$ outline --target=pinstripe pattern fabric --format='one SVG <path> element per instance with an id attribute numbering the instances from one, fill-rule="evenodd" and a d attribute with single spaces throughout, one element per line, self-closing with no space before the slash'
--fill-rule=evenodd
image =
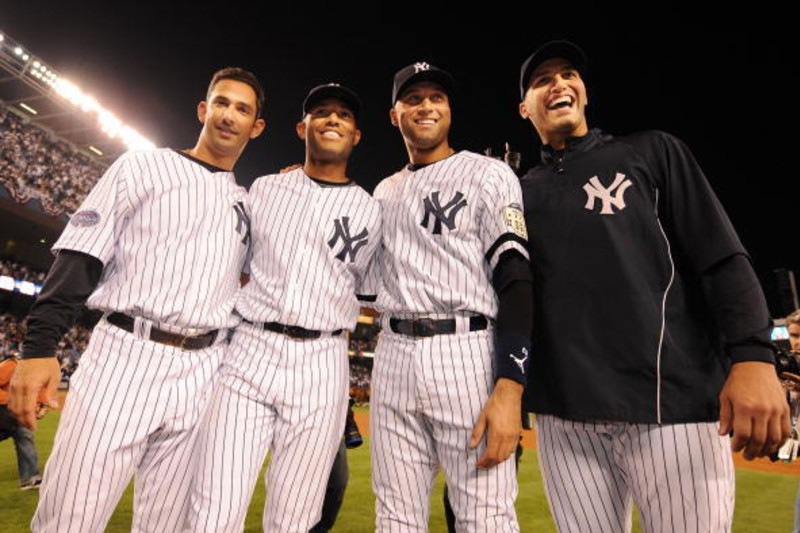
<path id="1" fill-rule="evenodd" d="M 79 212 L 95 212 L 100 220 L 94 224 L 85 225 L 68 224 L 53 248 L 76 250 L 97 257 L 105 266 L 100 283 L 87 302 L 88 307 L 151 319 L 156 327 L 186 334 L 236 326 L 238 321 L 232 312 L 242 265 L 247 249 L 242 223 L 236 211 L 237 202 L 246 203 L 246 190 L 236 185 L 233 172 L 214 172 L 171 149 L 127 152 L 111 166 L 82 204 Z"/>
<path id="2" fill-rule="evenodd" d="M 271 449 L 272 455 L 266 478 L 267 498 L 263 519 L 264 532 L 307 532 L 320 518 L 326 483 L 343 432 L 347 405 L 348 363 L 344 336 L 327 336 L 314 340 L 294 340 L 284 335 L 260 330 L 245 323 L 236 330 L 222 367 L 220 380 L 204 423 L 205 430 L 198 445 L 199 461 L 191 497 L 192 510 L 187 531 L 238 532 L 242 530 L 249 502 L 264 460 Z"/>
<path id="3" fill-rule="evenodd" d="M 383 331 L 378 343 L 374 367 L 370 417 L 372 441 L 373 488 L 376 494 L 377 531 L 391 533 L 428 531 L 430 492 L 440 465 L 444 468 L 459 532 L 517 532 L 518 528 L 514 506 L 517 490 L 515 465 L 512 458 L 492 469 L 480 470 L 475 465 L 485 448 L 483 444 L 473 451 L 468 444 L 474 424 L 492 389 L 494 381 L 492 367 L 492 331 L 484 331 L 415 339 Z"/>
<path id="4" fill-rule="evenodd" d="M 512 204 L 523 205 L 518 180 L 506 164 L 480 155 L 463 151 L 413 172 L 405 168 L 379 184 L 374 194 L 381 204 L 383 219 L 383 240 L 384 252 L 380 254 L 381 291 L 378 295 L 377 308 L 387 314 L 410 313 L 426 314 L 431 313 L 471 312 L 495 318 L 497 312 L 497 298 L 491 283 L 491 272 L 501 253 L 512 248 L 529 257 L 525 245 L 517 240 L 501 240 L 511 234 L 503 218 L 503 208 Z M 443 228 L 438 235 L 421 224 L 425 219 L 425 200 L 438 191 L 442 204 L 462 193 L 466 203 L 454 216 L 454 229 Z"/>
<path id="5" fill-rule="evenodd" d="M 716 423 L 667 424 L 663 425 L 589 421 L 571 421 L 549 415 L 537 415 L 538 452 L 551 512 L 560 532 L 585 532 L 589 526 L 594 533 L 630 531 L 632 501 L 636 503 L 641 515 L 643 530 L 647 533 L 713 533 L 731 531 L 734 503 L 734 474 L 729 437 L 719 437 Z"/>
<path id="6" fill-rule="evenodd" d="M 252 259 L 250 263 L 251 281 L 243 290 L 235 308 L 241 315 L 253 322 L 277 322 L 322 331 L 354 328 L 360 306 L 355 296 L 358 291 L 373 252 L 380 242 L 381 225 L 379 204 L 359 186 L 353 184 L 345 186 L 322 186 L 307 176 L 301 168 L 287 173 L 265 176 L 257 179 L 250 191 L 251 216 L 253 229 Z M 337 237 L 337 220 L 340 226 L 346 218 L 354 253 L 336 257 L 346 248 L 341 235 Z"/>
<path id="7" fill-rule="evenodd" d="M 242 265 L 247 250 L 249 230 L 242 212 L 247 193 L 236 184 L 232 172 L 218 171 L 174 151 L 165 149 L 125 153 L 106 171 L 52 249 L 71 249 L 95 256 L 105 264 L 100 284 L 88 300 L 89 307 L 135 316 L 134 335 L 104 322 L 97 326 L 74 378 L 44 477 L 41 500 L 32 524 L 35 531 L 102 531 L 130 477 L 136 475 L 133 531 L 176 532 L 183 522 L 187 504 L 195 429 L 222 357 L 223 329 L 215 347 L 197 351 L 185 351 L 146 340 L 152 326 L 190 336 L 236 325 L 239 320 L 232 312 Z"/>
<path id="8" fill-rule="evenodd" d="M 60 421 L 53 449 L 45 471 L 39 504 L 32 522 L 32 530 L 39 532 L 98 532 L 103 530 L 132 475 L 136 475 L 134 531 L 177 532 L 187 509 L 189 482 L 194 460 L 192 453 L 200 416 L 209 399 L 213 378 L 221 361 L 224 343 L 200 351 L 188 351 L 144 340 L 102 321 L 94 330 L 91 340 L 71 381 L 71 388 Z"/>

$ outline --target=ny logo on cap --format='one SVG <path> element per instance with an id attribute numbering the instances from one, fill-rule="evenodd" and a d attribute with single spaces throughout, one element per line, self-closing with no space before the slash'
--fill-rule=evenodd
<path id="1" fill-rule="evenodd" d="M 424 217 L 421 222 L 421 226 L 428 228 L 431 214 L 435 217 L 432 232 L 434 234 L 441 234 L 442 224 L 452 231 L 455 227 L 455 218 L 459 211 L 468 204 L 462 193 L 457 191 L 452 199 L 444 205 L 440 204 L 440 191 L 433 191 L 429 198 L 425 198 L 423 202 L 425 210 Z"/>
<path id="2" fill-rule="evenodd" d="M 414 64 L 415 74 L 420 72 L 421 71 L 426 71 L 430 69 L 430 65 L 428 63 L 424 62 L 418 62 Z"/>
<path id="3" fill-rule="evenodd" d="M 350 236 L 349 217 L 345 216 L 340 219 L 334 219 L 335 232 L 332 238 L 326 242 L 332 250 L 340 238 L 344 243 L 341 250 L 337 253 L 335 257 L 342 262 L 347 262 L 346 258 L 349 257 L 349 262 L 354 262 L 358 250 L 367 243 L 368 230 L 365 228 L 355 236 Z"/>

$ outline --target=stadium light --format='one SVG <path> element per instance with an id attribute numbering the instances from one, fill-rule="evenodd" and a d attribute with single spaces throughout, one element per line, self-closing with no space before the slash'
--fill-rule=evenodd
<path id="1" fill-rule="evenodd" d="M 150 149 L 155 147 L 154 143 L 124 123 L 109 110 L 103 108 L 94 97 L 85 93 L 80 87 L 59 75 L 40 58 L 33 56 L 28 52 L 15 40 L 0 33 L 0 42 L 6 42 L 5 46 L 18 57 L 12 62 L 16 68 L 19 76 L 25 76 L 45 94 L 51 91 L 82 112 L 95 119 L 99 128 L 110 137 L 118 139 L 129 149 Z M 32 114 L 37 114 L 36 110 L 25 104 L 19 106 Z"/>
<path id="2" fill-rule="evenodd" d="M 27 104 L 23 102 L 22 101 L 19 105 L 19 106 L 27 111 L 31 114 L 33 115 L 37 115 L 38 113 L 39 112 Z"/>

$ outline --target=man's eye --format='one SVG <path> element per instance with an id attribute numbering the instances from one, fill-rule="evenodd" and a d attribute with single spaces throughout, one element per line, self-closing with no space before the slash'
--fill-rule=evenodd
<path id="1" fill-rule="evenodd" d="M 551 79 L 549 77 L 543 76 L 538 78 L 534 81 L 534 86 L 538 86 L 537 87 L 545 85 L 549 83 Z"/>

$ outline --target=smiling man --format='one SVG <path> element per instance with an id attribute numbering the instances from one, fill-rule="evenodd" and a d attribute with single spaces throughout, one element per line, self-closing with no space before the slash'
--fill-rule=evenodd
<path id="1" fill-rule="evenodd" d="M 346 330 L 355 327 L 359 309 L 356 293 L 381 235 L 379 204 L 346 175 L 348 160 L 361 135 L 358 125 L 362 105 L 353 91 L 335 83 L 313 88 L 303 103 L 303 120 L 297 124 L 297 134 L 306 144 L 304 167 L 256 179 L 250 191 L 252 242 L 249 283 L 243 288 L 235 308 L 245 321 L 235 332 L 222 366 L 220 382 L 209 409 L 205 436 L 198 449 L 200 460 L 192 492 L 189 532 L 240 532 L 243 528 L 248 505 L 267 453 L 271 451 L 262 529 L 271 532 L 307 532 L 320 518 L 327 480 L 343 434 L 348 398 L 349 375 Z"/>
<path id="2" fill-rule="evenodd" d="M 384 223 L 383 247 L 376 257 L 381 280 L 376 307 L 383 313 L 382 332 L 376 349 L 371 406 L 373 488 L 377 497 L 377 532 L 425 532 L 428 527 L 430 493 L 438 468 L 443 466 L 458 531 L 518 532 L 514 503 L 517 492 L 514 460 L 510 460 L 521 435 L 521 396 L 528 372 L 532 296 L 519 182 L 509 167 L 500 161 L 465 151 L 455 152 L 449 144 L 454 83 L 450 74 L 422 61 L 395 73 L 390 120 L 402 135 L 410 161 L 406 167 L 381 182 L 374 193 L 381 204 Z"/>
<path id="3" fill-rule="evenodd" d="M 587 60 L 578 46 L 565 41 L 553 41 L 536 50 L 521 67 L 519 114 L 532 122 L 542 142 L 542 160 L 522 181 L 534 278 L 536 314 L 529 400 L 537 421 L 541 466 L 552 513 L 560 532 L 597 531 L 630 531 L 632 500 L 638 505 L 645 531 L 730 531 L 733 513 L 734 479 L 731 445 L 750 459 L 772 453 L 789 436 L 788 407 L 776 375 L 767 307 L 748 255 L 688 147 L 671 135 L 656 130 L 618 138 L 587 126 L 586 109 L 589 102 L 583 78 Z"/>
<path id="4" fill-rule="evenodd" d="M 37 532 L 82 532 L 103 530 L 132 476 L 136 477 L 132 531 L 179 532 L 187 509 L 189 482 L 198 422 L 207 403 L 213 378 L 220 364 L 228 330 L 240 322 L 232 312 L 240 274 L 249 245 L 249 230 L 245 211 L 246 191 L 236 184 L 232 169 L 248 141 L 262 133 L 263 88 L 253 74 L 237 67 L 217 71 L 210 84 L 206 100 L 199 103 L 196 114 L 203 127 L 195 147 L 181 151 L 166 149 L 127 152 L 112 164 L 72 218 L 53 248 L 57 255 L 41 294 L 30 313 L 22 358 L 12 380 L 9 407 L 26 427 L 35 427 L 36 394 L 46 387 L 52 396 L 61 376 L 54 349 L 83 303 L 104 313 L 70 383 L 70 389 L 42 484 L 40 501 L 31 527 Z"/>

